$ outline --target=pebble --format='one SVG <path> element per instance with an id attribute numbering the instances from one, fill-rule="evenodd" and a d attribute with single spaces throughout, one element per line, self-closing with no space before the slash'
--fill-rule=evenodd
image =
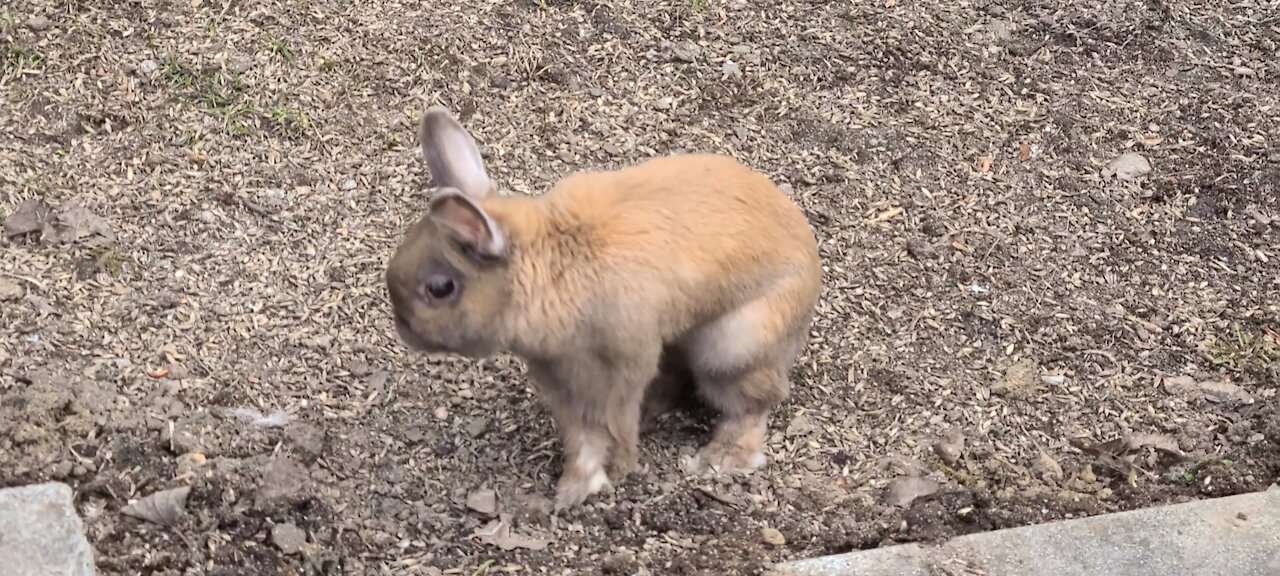
<path id="1" fill-rule="evenodd" d="M 51 25 L 51 21 L 47 18 L 41 15 L 31 16 L 26 22 L 26 25 L 29 30 L 40 32 L 49 29 Z"/>
<path id="2" fill-rule="evenodd" d="M 501 75 L 496 75 L 490 79 L 490 85 L 495 88 L 503 90 L 509 89 L 512 85 L 511 80 L 505 76 Z"/>
<path id="3" fill-rule="evenodd" d="M 467 426 L 467 431 L 470 437 L 477 438 L 484 434 L 488 428 L 490 423 L 489 418 L 479 417 L 470 421 Z"/>
<path id="4" fill-rule="evenodd" d="M 732 79 L 741 78 L 743 74 L 739 66 L 731 60 L 726 59 L 722 66 L 722 79 Z"/>
<path id="5" fill-rule="evenodd" d="M 160 66 L 153 60 L 149 59 L 145 59 L 140 62 L 138 66 L 139 71 L 145 75 L 149 76 L 157 72 Z"/>
<path id="6" fill-rule="evenodd" d="M 304 531 L 291 523 L 286 523 L 273 526 L 271 534 L 272 541 L 284 554 L 294 554 L 299 553 L 306 541 L 306 535 Z"/>
<path id="7" fill-rule="evenodd" d="M 761 532 L 761 536 L 764 541 L 771 546 L 780 547 L 786 544 L 785 536 L 779 530 L 769 527 L 764 527 Z"/>
<path id="8" fill-rule="evenodd" d="M 675 59 L 679 61 L 690 63 L 697 61 L 702 53 L 702 48 L 692 41 L 685 41 L 678 44 L 672 48 L 672 53 Z"/>
<path id="9" fill-rule="evenodd" d="M 497 507 L 497 496 L 495 491 L 491 489 L 481 489 L 469 493 L 466 498 L 466 503 L 467 507 L 476 512 L 487 515 L 495 514 Z"/>
<path id="10" fill-rule="evenodd" d="M 0 278 L 0 301 L 9 301 L 16 300 L 22 297 L 23 293 L 23 289 L 17 282 L 4 278 Z"/>
<path id="11" fill-rule="evenodd" d="M 1005 42 L 1012 39 L 1016 26 L 1013 22 L 1005 20 L 993 20 L 987 26 L 987 31 L 991 34 L 992 38 L 998 42 Z"/>
<path id="12" fill-rule="evenodd" d="M 349 191 L 354 190 L 357 186 L 357 182 L 353 179 L 347 179 L 342 182 L 340 186 L 343 191 Z"/>
<path id="13" fill-rule="evenodd" d="M 211 224 L 216 221 L 216 217 L 211 211 L 207 210 L 202 210 L 198 215 L 198 219 L 203 222 Z"/>

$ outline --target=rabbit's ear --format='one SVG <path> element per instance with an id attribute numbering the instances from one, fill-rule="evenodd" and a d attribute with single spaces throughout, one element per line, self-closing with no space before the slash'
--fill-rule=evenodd
<path id="1" fill-rule="evenodd" d="M 482 157 L 473 138 L 452 116 L 446 108 L 437 105 L 429 108 L 421 117 L 418 136 L 424 159 L 436 184 L 441 187 L 454 188 L 473 198 L 481 198 L 495 194 L 496 188 L 486 173 Z"/>
<path id="2" fill-rule="evenodd" d="M 486 212 L 464 193 L 452 188 L 442 188 L 431 198 L 429 205 L 429 215 L 436 224 L 444 228 L 456 239 L 482 256 L 493 258 L 500 257 L 505 253 L 506 241 L 503 232 Z"/>

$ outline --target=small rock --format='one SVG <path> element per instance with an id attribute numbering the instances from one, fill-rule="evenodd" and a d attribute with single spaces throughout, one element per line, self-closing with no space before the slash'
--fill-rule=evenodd
<path id="1" fill-rule="evenodd" d="M 287 428 L 285 434 L 286 441 L 303 462 L 312 462 L 323 452 L 326 441 L 326 434 L 323 428 L 307 423 L 300 423 L 295 426 Z"/>
<path id="2" fill-rule="evenodd" d="M 1010 21 L 997 19 L 987 24 L 986 28 L 996 42 L 1005 42 L 1011 39 L 1016 29 L 1016 24 Z"/>
<path id="3" fill-rule="evenodd" d="M 722 80 L 741 78 L 743 74 L 739 66 L 731 60 L 726 59 L 722 66 Z"/>
<path id="4" fill-rule="evenodd" d="M 72 489 L 64 483 L 46 483 L 33 485 L 0 489 L 0 558 L 5 560 L 4 569 L 6 574 L 54 574 L 72 576 L 92 576 L 95 572 L 93 550 L 83 533 L 83 523 L 74 506 Z"/>
<path id="5" fill-rule="evenodd" d="M 679 61 L 690 63 L 697 61 L 702 53 L 702 48 L 693 41 L 685 41 L 678 44 L 672 48 L 672 53 L 675 59 Z"/>
<path id="6" fill-rule="evenodd" d="M 885 502 L 892 506 L 906 506 L 918 498 L 930 496 L 938 492 L 940 488 L 937 482 L 923 477 L 908 476 L 897 478 L 890 482 L 886 490 Z"/>
<path id="7" fill-rule="evenodd" d="M 447 439 L 439 439 L 433 448 L 437 456 L 444 457 L 453 454 L 457 448 L 453 442 Z"/>
<path id="8" fill-rule="evenodd" d="M 26 22 L 27 28 L 33 31 L 40 32 L 44 31 L 50 28 L 51 22 L 49 19 L 41 15 L 37 15 L 29 18 Z"/>
<path id="9" fill-rule="evenodd" d="M 479 513 L 487 515 L 491 515 L 495 513 L 497 509 L 497 496 L 495 491 L 491 489 L 480 489 L 469 493 L 466 499 L 466 504 L 468 508 Z"/>
<path id="10" fill-rule="evenodd" d="M 1028 359 L 1022 359 L 1009 367 L 1001 381 L 992 386 L 992 393 L 999 395 L 1022 400 L 1028 399 L 1035 392 L 1039 379 L 1037 375 L 1038 370 L 1035 364 Z"/>
<path id="11" fill-rule="evenodd" d="M 503 90 L 511 88 L 512 84 L 511 80 L 505 76 L 501 75 L 497 75 L 490 78 L 490 85 L 495 88 Z"/>
<path id="12" fill-rule="evenodd" d="M 20 299 L 23 295 L 23 289 L 17 282 L 4 278 L 0 278 L 0 301 L 11 301 Z"/>
<path id="13" fill-rule="evenodd" d="M 761 532 L 761 536 L 764 542 L 775 547 L 780 547 L 786 544 L 785 536 L 779 530 L 769 527 L 764 527 Z"/>
<path id="14" fill-rule="evenodd" d="M 928 242 L 921 239 L 912 239 L 907 242 L 906 248 L 909 254 L 918 260 L 928 260 L 933 258 L 935 254 L 932 245 Z"/>
<path id="15" fill-rule="evenodd" d="M 606 558 L 601 565 L 602 570 L 607 574 L 628 574 L 633 573 L 633 569 L 636 562 L 636 558 L 635 554 L 628 550 L 624 550 L 615 553 Z"/>
<path id="16" fill-rule="evenodd" d="M 1150 173 L 1152 169 L 1150 162 L 1141 154 L 1134 152 L 1126 152 L 1113 160 L 1103 169 L 1102 175 L 1109 178 L 1113 177 L 1127 181 L 1136 180 Z"/>
<path id="17" fill-rule="evenodd" d="M 188 452 L 176 458 L 176 470 L 178 476 L 193 475 L 207 464 L 207 458 L 202 452 Z"/>
<path id="18" fill-rule="evenodd" d="M 354 190 L 357 186 L 357 182 L 353 179 L 345 179 L 340 185 L 341 190 L 345 191 L 349 191 Z"/>
<path id="19" fill-rule="evenodd" d="M 216 217 L 211 211 L 207 210 L 203 210 L 198 214 L 197 218 L 202 222 L 209 224 L 216 222 Z"/>
<path id="20" fill-rule="evenodd" d="M 276 524 L 272 529 L 271 535 L 272 541 L 283 553 L 289 555 L 298 553 L 306 543 L 306 535 L 304 531 L 292 523 Z"/>
<path id="21" fill-rule="evenodd" d="M 1086 465 L 1084 469 L 1080 472 L 1078 476 L 1083 482 L 1091 484 L 1097 480 L 1096 475 L 1093 470 L 1091 465 Z"/>
<path id="22" fill-rule="evenodd" d="M 275 506 L 297 501 L 304 497 L 309 487 L 310 477 L 307 470 L 290 459 L 284 456 L 277 456 L 267 466 L 255 496 L 255 505 L 257 509 L 268 511 Z"/>
<path id="23" fill-rule="evenodd" d="M 490 422 L 489 418 L 478 417 L 471 420 L 467 425 L 466 430 L 470 437 L 477 438 L 483 435 L 488 429 Z"/>
<path id="24" fill-rule="evenodd" d="M 146 59 L 139 62 L 138 69 L 143 75 L 150 76 L 156 73 L 159 69 L 158 63 L 150 59 Z"/>
<path id="25" fill-rule="evenodd" d="M 947 434 L 945 438 L 935 443 L 933 447 L 935 454 L 948 465 L 953 465 L 958 462 L 963 453 L 964 443 L 965 439 L 962 432 L 958 429 L 952 429 Z"/>
<path id="26" fill-rule="evenodd" d="M 796 415 L 787 426 L 785 433 L 787 437 L 805 436 L 810 434 L 816 430 L 816 426 L 812 423 L 806 414 L 802 413 Z"/>

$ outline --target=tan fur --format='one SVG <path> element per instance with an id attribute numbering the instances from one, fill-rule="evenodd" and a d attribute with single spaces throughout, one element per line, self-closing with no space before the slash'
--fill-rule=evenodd
<path id="1" fill-rule="evenodd" d="M 765 177 L 724 155 L 681 155 L 654 159 L 624 170 L 584 172 L 569 176 L 540 197 L 509 197 L 477 192 L 467 196 L 497 229 L 505 244 L 496 264 L 469 260 L 428 216 L 410 231 L 388 266 L 387 279 L 402 338 L 419 349 L 479 356 L 505 350 L 522 357 L 564 438 L 565 466 L 558 489 L 557 506 L 573 506 L 605 487 L 603 472 L 617 482 L 637 465 L 637 439 L 648 384 L 665 382 L 649 402 L 662 403 L 685 373 L 696 383 L 698 394 L 722 413 L 710 443 L 700 451 L 694 469 L 747 470 L 761 466 L 768 414 L 789 392 L 787 373 L 807 338 L 822 279 L 815 238 L 802 212 Z M 432 259 L 458 274 L 463 290 L 452 304 L 422 304 L 420 285 Z M 436 218 L 468 218 L 454 210 Z M 660 359 L 667 368 L 682 373 L 659 373 Z"/>

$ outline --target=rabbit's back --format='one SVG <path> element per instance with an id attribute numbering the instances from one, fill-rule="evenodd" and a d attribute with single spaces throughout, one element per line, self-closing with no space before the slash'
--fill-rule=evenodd
<path id="1" fill-rule="evenodd" d="M 582 267 L 597 288 L 605 287 L 607 305 L 653 307 L 667 312 L 664 333 L 678 333 L 760 296 L 780 281 L 797 284 L 798 297 L 816 296 L 821 273 L 815 237 L 802 211 L 763 175 L 724 155 L 682 155 L 659 158 L 618 171 L 582 173 L 565 178 L 546 197 L 581 236 L 588 265 Z"/>

